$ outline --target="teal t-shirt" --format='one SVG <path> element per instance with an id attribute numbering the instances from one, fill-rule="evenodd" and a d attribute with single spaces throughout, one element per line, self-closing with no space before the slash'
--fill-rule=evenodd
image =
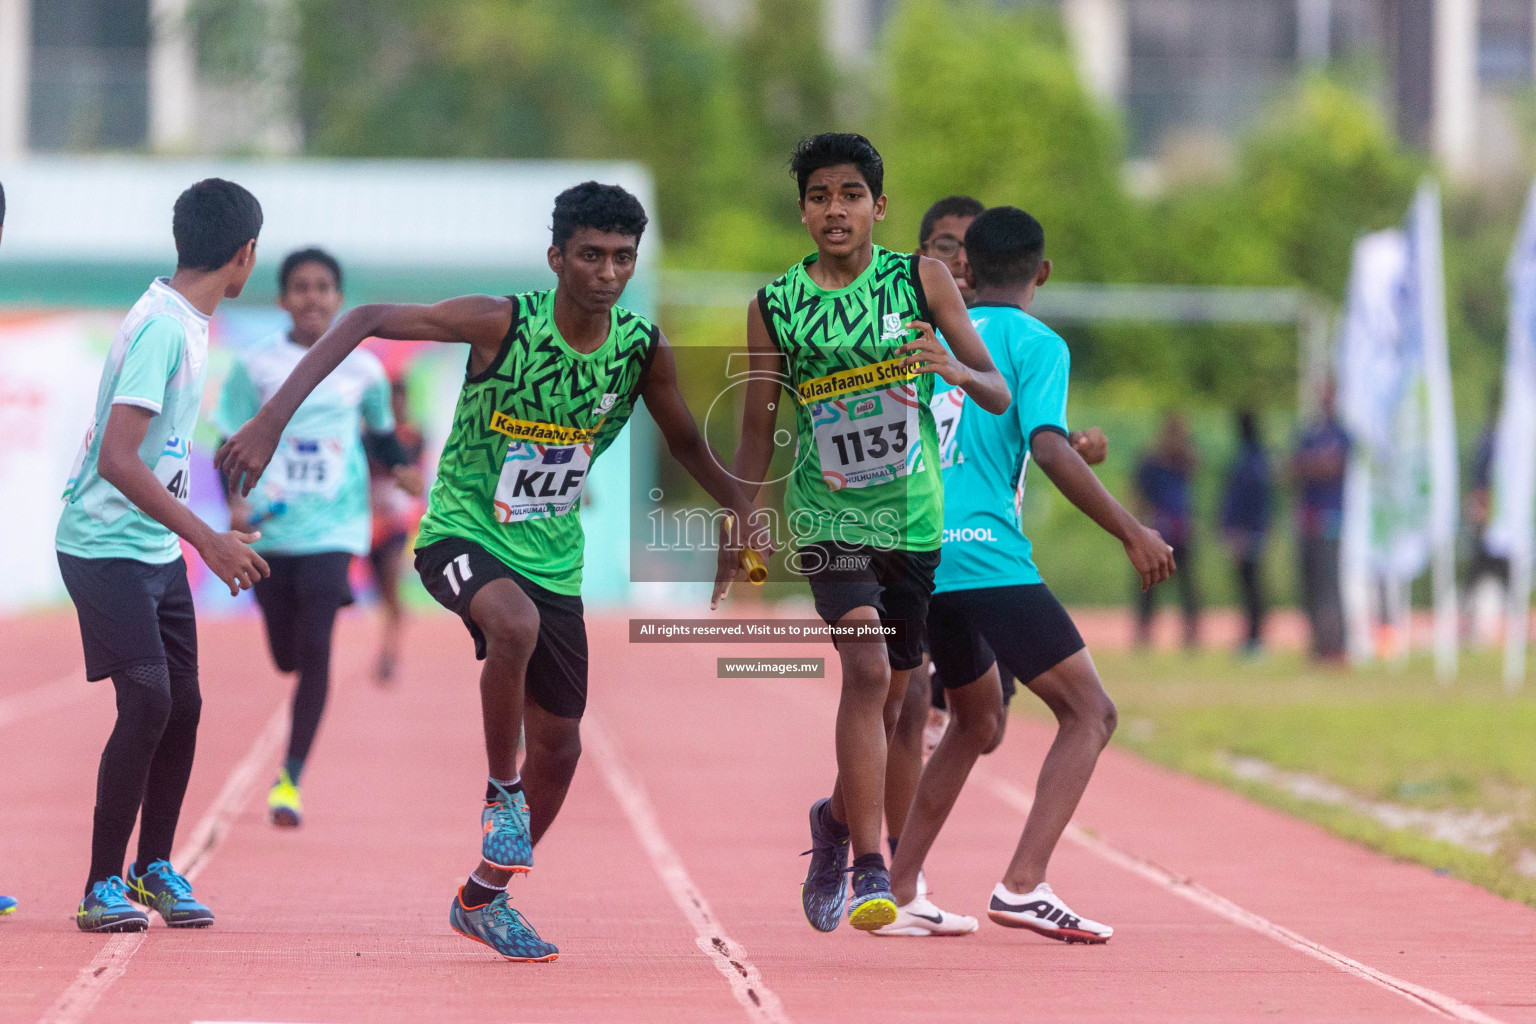
<path id="1" fill-rule="evenodd" d="M 252 547 L 263 554 L 300 555 L 337 551 L 366 554 L 371 540 L 368 467 L 361 436 L 364 430 L 380 434 L 394 429 L 387 375 L 375 356 L 356 349 L 306 398 L 287 425 L 272 460 L 248 498 L 262 536 Z M 224 383 L 212 419 L 217 429 L 228 437 L 250 420 L 286 379 L 308 349 L 292 342 L 284 330 L 257 343 L 237 359 Z"/>
<path id="2" fill-rule="evenodd" d="M 1066 343 L 1043 323 L 1016 307 L 984 304 L 971 308 L 969 316 L 1014 395 L 1011 407 L 999 417 L 967 402 L 964 390 L 941 384 L 931 404 L 940 435 L 941 466 L 945 492 L 943 544 L 934 592 L 1041 583 L 1041 576 L 1032 558 L 1032 544 L 1020 527 L 1020 510 L 1031 437 L 1042 429 L 1067 433 L 1066 408 L 1070 359 Z"/>
<path id="3" fill-rule="evenodd" d="M 175 534 L 131 503 L 120 491 L 100 476 L 97 467 L 102 432 L 115 405 L 135 406 L 153 413 L 138 455 L 175 497 L 185 503 L 189 495 L 191 437 L 199 414 L 205 381 L 209 320 L 162 279 L 157 279 L 133 307 L 115 335 L 103 369 L 93 417 L 70 474 L 63 497 L 65 504 L 56 533 L 57 550 L 81 558 L 128 558 L 152 564 L 167 564 L 182 556 Z"/>

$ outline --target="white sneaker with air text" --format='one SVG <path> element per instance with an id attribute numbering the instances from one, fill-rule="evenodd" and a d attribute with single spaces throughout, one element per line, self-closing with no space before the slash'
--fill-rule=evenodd
<path id="1" fill-rule="evenodd" d="M 990 899 L 987 914 L 992 921 L 1005 927 L 1024 928 L 1053 939 L 1070 943 L 1103 944 L 1113 935 L 1113 929 L 1107 925 L 1079 917 L 1056 895 L 1048 884 L 1042 882 L 1030 893 L 1020 895 L 1009 891 L 1001 882 L 996 885 Z"/>
<path id="2" fill-rule="evenodd" d="M 953 936 L 969 934 L 978 930 L 979 925 L 976 918 L 950 913 L 939 908 L 921 894 L 905 905 L 898 907 L 896 920 L 870 933 L 877 936 L 923 937 L 930 936 Z"/>

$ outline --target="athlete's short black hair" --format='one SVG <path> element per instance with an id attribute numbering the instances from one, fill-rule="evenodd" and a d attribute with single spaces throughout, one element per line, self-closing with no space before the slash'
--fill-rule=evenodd
<path id="1" fill-rule="evenodd" d="M 316 263 L 325 267 L 332 275 L 335 287 L 338 292 L 342 290 L 343 276 L 339 262 L 329 253 L 317 247 L 311 247 L 290 253 L 283 260 L 278 273 L 280 295 L 285 293 L 292 273 L 299 267 L 307 263 Z"/>
<path id="2" fill-rule="evenodd" d="M 620 186 L 588 181 L 567 189 L 556 197 L 552 221 L 552 244 L 561 250 L 577 230 L 584 227 L 634 237 L 637 246 L 649 221 L 642 204 L 636 197 Z"/>
<path id="3" fill-rule="evenodd" d="M 936 222 L 944 217 L 951 216 L 975 218 L 983 213 L 986 209 L 983 203 L 971 196 L 959 195 L 951 195 L 936 202 L 926 211 L 921 220 L 919 234 L 919 247 L 927 244 L 933 233 Z"/>
<path id="4" fill-rule="evenodd" d="M 1038 220 L 1023 210 L 1010 206 L 988 208 L 974 220 L 966 232 L 965 243 L 968 260 L 976 287 L 1024 284 L 1036 275 L 1044 257 L 1045 233 Z"/>
<path id="5" fill-rule="evenodd" d="M 802 139 L 790 159 L 790 168 L 797 180 L 800 199 L 804 199 L 810 174 L 820 169 L 847 164 L 856 167 L 875 198 L 883 194 L 883 161 L 881 155 L 867 138 L 857 133 L 825 133 Z"/>
<path id="6" fill-rule="evenodd" d="M 258 237 L 263 223 L 262 209 L 255 196 L 240 185 L 220 178 L 208 178 L 194 184 L 179 196 L 174 206 L 173 231 L 178 257 L 178 267 L 194 270 L 215 271 L 227 265 L 244 245 Z"/>
<path id="7" fill-rule="evenodd" d="M 5 194 L 3 184 L 0 184 L 0 227 L 3 227 L 5 218 L 6 207 L 5 202 Z"/>

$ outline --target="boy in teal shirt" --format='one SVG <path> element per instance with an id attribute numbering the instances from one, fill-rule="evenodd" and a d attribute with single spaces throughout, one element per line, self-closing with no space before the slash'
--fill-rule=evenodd
<path id="1" fill-rule="evenodd" d="M 348 354 L 339 367 L 304 401 L 283 433 L 274 463 L 247 499 L 227 492 L 234 527 L 247 530 L 259 523 L 264 536 L 252 546 L 269 561 L 272 573 L 255 586 L 274 660 L 281 671 L 297 673 L 287 756 L 268 795 L 268 820 L 280 827 L 297 827 L 303 818 L 299 783 L 327 701 L 334 621 L 339 610 L 353 601 L 348 576 L 352 557 L 368 553 L 371 536 L 368 467 L 364 447 L 364 431 L 382 461 L 396 469 L 398 480 L 414 494 L 421 494 L 420 475 L 405 466 L 406 456 L 395 436 L 389 383 L 382 365 L 372 354 L 360 348 Z M 228 437 L 250 420 L 283 383 L 302 357 L 330 326 L 343 303 L 341 266 L 328 252 L 312 248 L 289 253 L 279 271 L 279 305 L 291 316 L 291 324 L 242 353 L 224 383 L 213 419 L 222 436 Z"/>
<path id="2" fill-rule="evenodd" d="M 94 416 L 68 481 L 56 542 L 61 575 L 78 612 L 88 680 L 113 679 L 119 716 L 102 756 L 98 777 L 90 873 L 76 923 L 84 931 L 142 931 L 149 917 L 129 900 L 156 910 L 170 927 L 206 927 L 214 914 L 193 898 L 191 886 L 169 863 L 173 839 L 193 760 L 200 711 L 195 614 L 178 536 L 187 541 L 234 594 L 267 574 L 267 565 L 249 546 L 258 534 L 214 531 L 189 510 L 190 446 L 205 383 L 209 320 L 222 299 L 239 295 L 253 267 L 262 214 L 255 196 L 232 182 L 209 178 L 184 191 L 175 204 L 172 226 L 179 260 L 173 277 L 156 279 L 134 306 L 114 338 L 101 378 Z M 123 858 L 137 818 L 140 828 L 138 855 L 123 881 Z"/>
<path id="3" fill-rule="evenodd" d="M 923 772 L 892 863 L 892 890 L 900 907 L 895 921 L 876 935 L 951 934 L 972 920 L 940 911 L 917 888 L 923 861 L 977 758 L 994 738 L 1003 695 L 992 669 L 998 660 L 1046 703 L 1059 719 L 1058 734 L 1041 770 L 1034 807 L 1008 871 L 991 896 L 988 913 L 993 921 L 1071 942 L 1104 942 L 1113 930 L 1073 914 L 1044 881 L 1045 867 L 1115 726 L 1115 711 L 1070 617 L 1041 580 L 1029 540 L 1019 529 L 1019 502 L 1027 461 L 1032 457 L 1069 500 L 1122 543 L 1145 588 L 1164 580 L 1175 569 L 1170 548 L 1155 532 L 1143 526 L 1107 492 L 1069 439 L 1065 415 L 1070 358 L 1062 339 L 1025 311 L 1050 272 L 1041 225 L 1021 209 L 1001 207 L 983 212 L 966 231 L 965 248 L 976 293 L 970 316 L 1016 399 L 1005 415 L 992 416 L 948 391 L 935 395 L 936 420 L 949 423 L 939 453 L 945 488 L 944 542 L 927 629 L 934 668 L 947 687 L 953 719 Z"/>

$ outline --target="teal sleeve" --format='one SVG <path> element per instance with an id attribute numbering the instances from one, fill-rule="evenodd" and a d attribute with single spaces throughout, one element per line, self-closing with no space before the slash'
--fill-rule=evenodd
<path id="1" fill-rule="evenodd" d="M 222 386 L 217 405 L 210 419 L 224 437 L 232 436 L 238 429 L 255 416 L 260 406 L 259 394 L 243 362 L 236 360 Z"/>
<path id="2" fill-rule="evenodd" d="M 168 384 L 178 369 L 185 346 L 185 331 L 175 319 L 167 316 L 155 316 L 146 322 L 129 344 L 113 390 L 112 404 L 126 404 L 148 409 L 158 415 L 162 410 Z"/>
<path id="3" fill-rule="evenodd" d="M 368 431 L 374 433 L 387 433 L 393 431 L 396 425 L 392 409 L 390 385 L 388 379 L 381 375 L 368 386 L 363 395 L 361 406 L 362 417 Z"/>
<path id="4" fill-rule="evenodd" d="M 1021 435 L 1027 442 L 1040 428 L 1054 428 L 1068 433 L 1066 413 L 1070 367 L 1070 355 L 1065 343 L 1056 338 L 1052 346 L 1042 346 L 1035 361 L 1024 376 L 1023 385 L 1015 399 Z"/>

